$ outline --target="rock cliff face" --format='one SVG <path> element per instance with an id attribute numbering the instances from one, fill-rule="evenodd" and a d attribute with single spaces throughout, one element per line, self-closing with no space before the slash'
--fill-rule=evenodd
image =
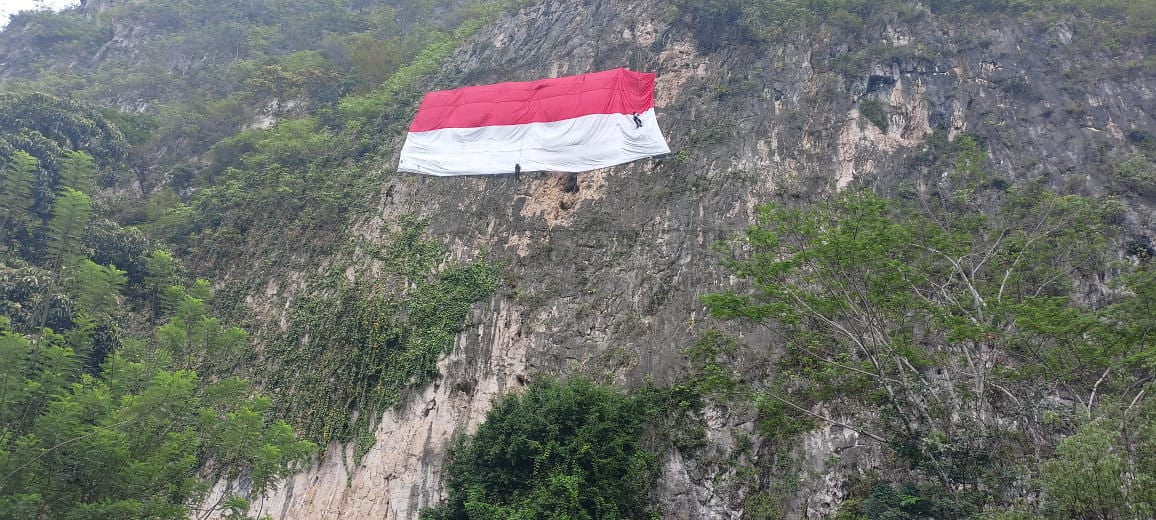
<path id="1" fill-rule="evenodd" d="M 984 28 L 915 7 L 886 23 L 848 32 L 828 28 L 765 46 L 747 45 L 736 27 L 720 27 L 705 40 L 700 19 L 674 15 L 662 2 L 609 0 L 578 2 L 547 0 L 504 17 L 462 46 L 430 83 L 430 89 L 585 72 L 621 66 L 657 72 L 657 117 L 675 152 L 667 157 L 579 175 L 576 182 L 551 174 L 514 178 L 430 178 L 392 174 L 393 156 L 377 172 L 393 194 L 348 233 L 374 238 L 398 215 L 413 212 L 430 219 L 429 234 L 449 245 L 459 258 L 486 256 L 507 261 L 511 286 L 474 311 L 472 324 L 440 366 L 443 377 L 382 418 L 375 446 L 361 462 L 350 461 L 349 451 L 333 445 L 323 460 L 254 504 L 275 518 L 411 518 L 442 495 L 441 466 L 450 437 L 476 428 L 495 398 L 542 374 L 581 374 L 628 385 L 673 381 L 684 367 L 681 350 L 711 323 L 697 298 L 732 285 L 710 246 L 747 226 L 759 202 L 810 198 L 858 183 L 891 193 L 935 189 L 950 166 L 927 159 L 934 146 L 966 134 L 984 142 L 991 174 L 1008 182 L 1036 179 L 1102 194 L 1109 186 L 1106 163 L 1128 153 L 1127 132 L 1155 130 L 1156 81 L 1130 64 L 1145 57 L 1122 52 L 1109 55 L 1074 35 L 1069 20 L 1023 23 L 995 18 Z M 693 455 L 674 450 L 665 457 L 658 494 L 667 518 L 740 518 L 747 484 L 736 475 L 734 460 L 750 463 L 767 454 L 741 446 L 754 435 L 750 411 L 713 407 L 703 412 L 711 447 Z M 833 511 L 846 491 L 846 474 L 881 456 L 846 429 L 831 427 L 807 435 L 792 451 L 805 465 L 790 502 L 790 518 L 819 518 Z M 732 329 L 746 344 L 752 364 L 774 354 L 773 340 L 760 331 Z M 251 295 L 253 308 L 278 309 L 309 286 L 293 291 Z M 1135 234 L 1153 229 L 1156 216 L 1138 199 L 1127 219 Z M 392 150 L 400 149 L 400 136 L 383 136 Z"/>
<path id="2" fill-rule="evenodd" d="M 541 0 L 474 34 L 427 83 L 430 89 L 573 74 L 620 67 L 657 72 L 656 113 L 673 151 L 670 156 L 572 176 L 549 174 L 486 178 L 436 178 L 395 174 L 396 156 L 386 156 L 375 172 L 383 187 L 376 207 L 351 209 L 367 216 L 344 231 L 349 237 L 382 240 L 390 223 L 409 213 L 429 219 L 428 235 L 446 244 L 460 261 L 485 257 L 504 263 L 506 284 L 489 301 L 475 308 L 452 353 L 439 363 L 440 380 L 409 394 L 404 405 L 383 415 L 376 429 L 376 443 L 362 460 L 354 460 L 352 447 L 330 445 L 323 459 L 264 497 L 252 497 L 255 513 L 279 519 L 412 518 L 443 495 L 442 464 L 452 436 L 475 429 L 498 396 L 518 391 L 536 376 L 578 374 L 627 386 L 675 382 L 687 367 L 681 351 L 707 329 L 719 326 L 744 342 L 743 359 L 755 372 L 777 353 L 775 341 L 767 331 L 711 321 L 698 298 L 738 283 L 721 267 L 712 245 L 746 228 L 760 202 L 795 204 L 859 184 L 894 196 L 939 190 L 952 166 L 939 159 L 944 145 L 965 136 L 982 143 L 989 175 L 1005 184 L 1035 180 L 1096 194 L 1112 193 L 1111 165 L 1133 152 L 1128 135 L 1156 132 L 1156 87 L 1149 58 L 1125 45 L 1109 51 L 1074 30 L 1076 20 L 984 18 L 983 23 L 931 12 L 919 1 L 887 20 L 849 29 L 822 24 L 817 31 L 756 44 L 736 25 L 681 12 L 658 0 Z M 752 410 L 710 404 L 702 413 L 708 446 L 690 454 L 671 448 L 664 456 L 657 498 L 670 519 L 752 517 L 745 499 L 752 488 L 769 484 L 742 473 L 741 466 L 774 467 L 773 458 L 788 453 L 803 466 L 787 490 L 788 518 L 820 518 L 836 510 L 847 491 L 847 477 L 884 456 L 848 430 L 833 425 L 806 435 L 793 446 L 768 446 L 758 439 Z M 268 272 L 243 299 L 264 328 L 284 328 L 293 301 L 309 296 L 315 272 Z M 152 37 L 143 25 L 113 25 L 97 55 L 84 60 L 129 59 Z M 1130 194 L 1126 226 L 1137 237 L 1156 230 L 1151 201 Z M 25 76 L 21 35 L 4 35 L 10 46 L 0 49 L 0 78 Z M 87 0 L 86 12 L 97 14 L 131 0 Z M 218 483 L 210 502 L 245 485 L 243 481 Z M 136 111 L 150 108 L 127 95 L 114 103 Z M 382 150 L 399 150 L 402 135 L 384 135 Z M 373 277 L 372 265 L 350 267 L 348 277 Z M 164 69 L 179 72 L 195 65 L 183 55 Z M 314 265 L 347 264 L 328 257 Z"/>

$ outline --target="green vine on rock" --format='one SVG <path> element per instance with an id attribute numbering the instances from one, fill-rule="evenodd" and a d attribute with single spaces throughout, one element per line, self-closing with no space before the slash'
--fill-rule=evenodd
<path id="1" fill-rule="evenodd" d="M 448 253 L 439 243 L 422 237 L 427 222 L 406 216 L 389 245 L 369 252 L 382 263 L 382 275 L 372 280 L 350 282 L 336 269 L 337 286 L 331 296 L 318 295 L 302 301 L 292 311 L 289 330 L 269 351 L 269 358 L 281 361 L 272 369 L 268 389 L 279 396 L 278 413 L 298 426 L 302 434 L 322 444 L 356 442 L 358 460 L 376 442 L 371 432 L 382 412 L 402 403 L 406 388 L 430 382 L 438 377 L 437 360 L 452 349 L 456 335 L 464 329 L 471 305 L 491 295 L 497 286 L 498 267 L 483 261 L 457 265 L 448 261 Z"/>

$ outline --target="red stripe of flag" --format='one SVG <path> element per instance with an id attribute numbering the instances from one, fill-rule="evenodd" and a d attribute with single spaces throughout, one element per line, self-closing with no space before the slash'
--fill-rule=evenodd
<path id="1" fill-rule="evenodd" d="M 422 132 L 446 128 L 469 128 L 560 121 L 593 114 L 629 114 L 645 112 L 653 107 L 655 74 L 634 72 L 624 69 L 615 69 L 601 72 L 524 82 L 510 82 L 431 92 L 425 95 L 409 131 Z"/>

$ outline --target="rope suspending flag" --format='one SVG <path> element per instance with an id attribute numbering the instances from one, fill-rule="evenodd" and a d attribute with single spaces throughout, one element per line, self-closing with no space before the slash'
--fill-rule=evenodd
<path id="1" fill-rule="evenodd" d="M 526 171 L 582 172 L 669 153 L 669 148 L 658 126 L 654 111 L 654 74 L 616 69 L 595 73 L 525 82 L 511 82 L 432 92 L 425 95 L 412 124 L 401 152 L 398 171 L 443 176 L 502 174 Z"/>

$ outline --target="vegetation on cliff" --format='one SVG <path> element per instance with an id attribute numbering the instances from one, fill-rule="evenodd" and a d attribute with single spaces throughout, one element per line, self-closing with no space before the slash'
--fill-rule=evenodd
<path id="1" fill-rule="evenodd" d="M 282 398 L 276 407 L 281 415 L 294 418 L 308 436 L 323 443 L 356 440 L 358 460 L 375 442 L 374 425 L 384 411 L 403 402 L 408 387 L 433 382 L 439 375 L 436 362 L 452 350 L 457 334 L 463 330 L 470 306 L 492 294 L 497 282 L 498 267 L 482 261 L 464 264 L 452 263 L 442 245 L 422 237 L 424 222 L 406 217 L 389 245 L 381 248 L 366 247 L 369 254 L 382 263 L 382 269 L 392 276 L 372 282 L 351 283 L 343 276 L 334 282 L 332 296 L 319 296 L 296 307 L 286 339 L 271 346 L 268 356 L 278 363 L 266 386 Z"/>
<path id="2" fill-rule="evenodd" d="M 842 194 L 828 204 L 797 210 L 765 205 L 728 266 L 751 284 L 751 292 L 710 295 L 704 299 L 714 316 L 763 322 L 782 334 L 786 349 L 771 380 L 747 384 L 749 396 L 767 405 L 762 420 L 769 425 L 781 424 L 783 414 L 818 424 L 833 422 L 855 430 L 879 444 L 905 475 L 892 485 L 913 487 L 911 507 L 895 507 L 913 517 L 964 518 L 986 511 L 1013 508 L 1025 484 L 1044 490 L 1045 510 L 1059 517 L 1102 515 L 1144 516 L 1156 504 L 1148 491 L 1153 477 L 1149 432 L 1156 424 L 1148 392 L 1153 358 L 1149 335 L 1152 272 L 1148 256 L 1137 265 L 1110 263 L 1104 247 L 1113 240 L 1121 206 L 1115 201 L 1061 195 L 1028 187 L 1000 194 L 1001 210 L 985 215 L 970 208 L 967 199 L 925 200 L 919 212 L 858 191 Z M 1095 303 L 1073 299 L 1073 294 L 1110 270 L 1116 272 L 1109 292 Z M 1115 490 L 1106 501 L 1070 489 L 1076 481 Z M 1070 407 L 1049 397 L 1057 387 L 1076 402 Z M 1109 466 L 1079 463 L 1097 449 Z M 816 409 L 841 409 L 842 421 L 814 413 Z M 873 493 L 858 506 L 865 514 L 878 506 Z M 1053 440 L 1074 433 L 1057 447 Z"/>
<path id="3" fill-rule="evenodd" d="M 657 475 L 657 456 L 642 446 L 643 430 L 657 412 L 650 395 L 627 396 L 614 389 L 576 380 L 567 382 L 537 381 L 522 395 L 510 395 L 495 405 L 476 434 L 460 440 L 449 455 L 447 486 L 449 495 L 444 505 L 423 511 L 421 517 L 428 520 L 538 518 L 595 519 L 602 518 L 646 518 L 654 515 L 648 496 Z"/>

